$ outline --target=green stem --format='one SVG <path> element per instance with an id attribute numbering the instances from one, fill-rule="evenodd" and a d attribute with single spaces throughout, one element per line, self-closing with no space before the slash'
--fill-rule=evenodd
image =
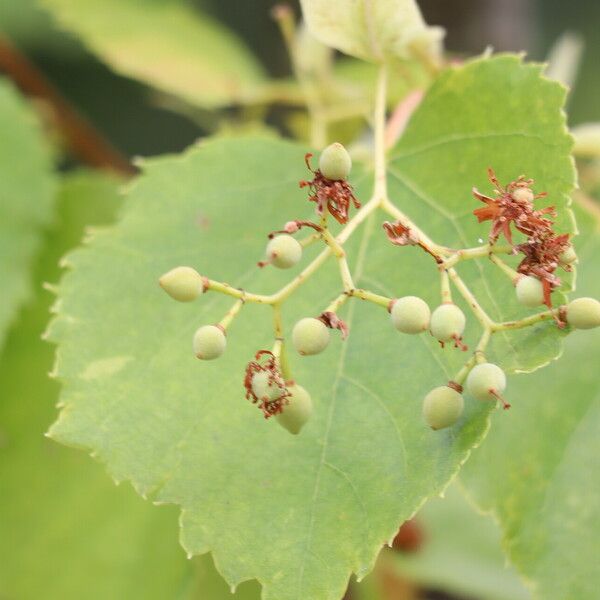
<path id="1" fill-rule="evenodd" d="M 299 241 L 299 242 L 303 249 L 311 245 L 315 242 L 322 238 L 320 233 L 314 233 L 300 240 Z"/>
<path id="2" fill-rule="evenodd" d="M 321 236 L 326 245 L 330 247 L 333 253 L 338 259 L 343 258 L 346 256 L 345 250 L 335 237 L 331 233 L 327 227 L 326 221 L 322 226 Z"/>
<path id="3" fill-rule="evenodd" d="M 516 330 L 531 326 L 541 322 L 558 318 L 560 312 L 560 308 L 549 310 L 518 320 L 496 323 L 494 323 L 490 326 L 493 332 L 499 331 Z"/>
<path id="4" fill-rule="evenodd" d="M 485 362 L 485 350 L 491 338 L 492 333 L 495 331 L 490 327 L 485 327 L 482 336 L 475 350 L 474 354 L 476 363 L 480 363 Z"/>
<path id="5" fill-rule="evenodd" d="M 385 137 L 386 115 L 387 91 L 387 81 L 388 75 L 386 63 L 380 65 L 377 83 L 375 103 L 374 122 L 374 145 L 375 173 L 374 194 L 382 203 L 387 196 L 387 175 L 386 152 Z"/>
<path id="6" fill-rule="evenodd" d="M 214 280 L 206 279 L 204 282 L 206 291 L 213 291 L 237 298 L 242 299 L 247 302 L 262 304 L 271 304 L 270 297 L 265 295 L 251 293 L 241 289 L 235 288 L 229 284 L 224 282 L 219 282 Z"/>
<path id="7" fill-rule="evenodd" d="M 498 267 L 503 273 L 509 277 L 514 285 L 518 279 L 521 275 L 517 271 L 513 269 L 509 266 L 501 259 L 494 255 L 490 255 L 490 261 Z"/>
<path id="8" fill-rule="evenodd" d="M 219 323 L 223 330 L 227 330 L 233 320 L 237 315 L 239 313 L 245 302 L 243 297 L 236 301 Z"/>
<path id="9" fill-rule="evenodd" d="M 346 292 L 349 292 L 355 288 L 355 285 L 349 267 L 346 257 L 338 257 L 338 263 L 340 271 L 340 276 L 342 280 L 343 287 Z"/>
<path id="10" fill-rule="evenodd" d="M 375 304 L 384 307 L 388 309 L 393 299 L 380 295 L 376 294 L 367 290 L 358 288 L 351 291 L 350 296 L 358 298 Z"/>
<path id="11" fill-rule="evenodd" d="M 490 329 L 493 323 L 492 320 L 481 306 L 473 294 L 466 285 L 455 270 L 452 268 L 447 270 L 448 275 L 459 292 L 468 304 L 473 313 L 485 329 Z"/>
<path id="12" fill-rule="evenodd" d="M 479 258 L 495 254 L 510 254 L 514 251 L 512 246 L 498 246 L 491 244 L 486 244 L 486 245 L 454 251 L 454 254 L 445 260 L 444 260 L 443 265 L 446 269 L 454 266 L 459 262 L 472 259 Z"/>
<path id="13" fill-rule="evenodd" d="M 440 276 L 441 280 L 440 284 L 441 290 L 441 300 L 442 304 L 447 303 L 452 303 L 452 297 L 449 278 L 447 270 L 442 268 L 440 271 Z"/>
<path id="14" fill-rule="evenodd" d="M 452 380 L 454 382 L 462 386 L 468 375 L 468 374 L 476 363 L 485 362 L 484 353 L 486 348 L 491 338 L 492 330 L 489 328 L 484 328 L 482 336 L 473 354 Z"/>
<path id="15" fill-rule="evenodd" d="M 297 43 L 296 26 L 292 10 L 286 6 L 278 6 L 272 13 L 279 27 L 289 55 L 294 75 L 303 93 L 310 121 L 310 143 L 315 148 L 323 148 L 327 142 L 327 121 L 325 117 L 325 111 L 319 88 L 302 70 L 299 65 Z"/>
<path id="16" fill-rule="evenodd" d="M 282 376 L 287 381 L 292 379 L 289 363 L 287 357 L 285 341 L 283 335 L 283 329 L 281 309 L 280 304 L 273 304 L 273 325 L 275 336 L 275 342 L 273 348 L 273 353 L 277 359 Z"/>
<path id="17" fill-rule="evenodd" d="M 331 312 L 335 313 L 345 304 L 349 297 L 349 293 L 343 293 L 338 296 L 323 312 Z"/>

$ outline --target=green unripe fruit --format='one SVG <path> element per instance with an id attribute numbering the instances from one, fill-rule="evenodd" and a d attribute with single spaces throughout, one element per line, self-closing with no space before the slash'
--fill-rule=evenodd
<path id="1" fill-rule="evenodd" d="M 319 168 L 323 176 L 330 180 L 345 180 L 349 175 L 352 165 L 351 157 L 343 145 L 337 142 L 325 148 L 320 155 L 319 164 Z"/>
<path id="2" fill-rule="evenodd" d="M 595 299 L 587 297 L 582 297 L 571 301 L 566 307 L 566 317 L 567 321 L 573 328 L 580 329 L 590 329 L 600 326 L 600 302 Z"/>
<path id="3" fill-rule="evenodd" d="M 280 398 L 284 391 L 278 384 L 270 380 L 270 373 L 267 371 L 259 371 L 253 375 L 251 382 L 252 391 L 259 400 L 266 400 L 267 402 L 271 402 Z"/>
<path id="4" fill-rule="evenodd" d="M 431 315 L 430 330 L 433 336 L 442 342 L 448 342 L 460 339 L 464 331 L 466 320 L 465 316 L 461 309 L 454 304 L 449 303 L 438 306 Z"/>
<path id="5" fill-rule="evenodd" d="M 561 265 L 568 265 L 572 264 L 577 261 L 577 255 L 572 245 L 569 245 L 559 256 L 559 261 Z"/>
<path id="6" fill-rule="evenodd" d="M 221 356 L 225 350 L 226 346 L 226 336 L 222 329 L 215 325 L 206 325 L 199 328 L 195 333 L 193 341 L 193 347 L 196 357 L 203 360 L 212 360 Z"/>
<path id="7" fill-rule="evenodd" d="M 467 378 L 466 387 L 469 393 L 475 398 L 482 401 L 498 400 L 506 388 L 506 377 L 502 369 L 496 365 L 491 363 L 483 363 L 475 366 L 470 372 Z"/>
<path id="8" fill-rule="evenodd" d="M 302 386 L 294 385 L 289 386 L 288 390 L 291 395 L 288 397 L 289 403 L 283 407 L 283 411 L 275 416 L 278 423 L 294 435 L 298 434 L 309 419 L 312 413 L 312 401 L 308 392 Z"/>
<path id="9" fill-rule="evenodd" d="M 159 280 L 159 285 L 174 299 L 181 302 L 191 302 L 204 292 L 204 285 L 202 276 L 197 271 L 190 267 L 184 266 L 179 266 L 162 275 Z"/>
<path id="10" fill-rule="evenodd" d="M 292 341 L 295 348 L 301 355 L 313 355 L 322 352 L 327 346 L 329 342 L 330 336 L 329 330 L 323 322 L 315 318 L 304 318 L 297 322 L 292 331 Z"/>
<path id="11" fill-rule="evenodd" d="M 458 421 L 463 411 L 464 403 L 462 395 L 454 389 L 447 386 L 441 386 L 434 389 L 427 394 L 423 402 L 423 416 L 426 422 L 432 429 L 437 430 L 449 427 Z"/>
<path id="12" fill-rule="evenodd" d="M 267 246 L 266 253 L 268 262 L 281 269 L 287 269 L 296 265 L 300 260 L 302 256 L 302 246 L 297 240 L 289 235 L 278 235 L 270 240 Z"/>
<path id="13" fill-rule="evenodd" d="M 417 334 L 426 331 L 429 327 L 431 312 L 426 302 L 419 297 L 411 296 L 407 296 L 393 301 L 391 312 L 391 319 L 395 328 L 404 333 L 411 334 Z"/>
<path id="14" fill-rule="evenodd" d="M 524 187 L 520 187 L 515 190 L 512 193 L 513 198 L 520 202 L 524 202 L 531 203 L 534 201 L 534 195 L 533 191 L 529 188 Z"/>
<path id="15" fill-rule="evenodd" d="M 523 276 L 516 282 L 516 293 L 519 303 L 525 306 L 533 308 L 538 306 L 543 303 L 544 297 L 543 285 L 540 280 L 535 277 L 529 276 Z"/>

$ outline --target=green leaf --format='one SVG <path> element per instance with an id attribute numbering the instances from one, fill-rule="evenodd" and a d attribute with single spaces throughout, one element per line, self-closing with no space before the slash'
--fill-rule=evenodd
<path id="1" fill-rule="evenodd" d="M 257 350 L 272 346 L 271 316 L 264 306 L 246 305 L 228 335 L 228 350 L 218 362 L 198 363 L 191 351 L 192 334 L 199 325 L 217 322 L 231 305 L 231 299 L 211 294 L 192 304 L 176 304 L 155 285 L 160 275 L 180 263 L 197 267 L 203 275 L 257 291 L 276 290 L 289 280 L 290 274 L 254 266 L 263 257 L 266 235 L 291 218 L 310 218 L 314 211 L 296 182 L 306 176 L 303 147 L 268 139 L 239 138 L 206 142 L 182 155 L 144 162 L 144 174 L 130 189 L 122 221 L 112 230 L 95 236 L 89 246 L 68 256 L 70 271 L 61 282 L 57 314 L 48 335 L 59 344 L 56 371 L 65 384 L 62 396 L 63 411 L 50 433 L 57 440 L 92 450 L 116 480 L 131 480 L 139 493 L 182 506 L 182 543 L 192 555 L 212 550 L 218 568 L 231 585 L 255 577 L 263 586 L 264 598 L 340 599 L 352 570 L 360 577 L 369 571 L 382 545 L 427 497 L 442 490 L 485 433 L 490 406 L 469 402 L 462 422 L 450 430 L 432 432 L 421 421 L 421 401 L 428 390 L 451 377 L 466 359 L 458 350 L 442 351 L 431 336 L 401 336 L 391 328 L 386 310 L 353 302 L 344 317 L 353 332 L 344 345 L 337 338 L 325 354 L 312 358 L 290 357 L 295 378 L 311 392 L 316 411 L 300 436 L 291 436 L 244 399 L 243 371 Z M 358 284 L 393 294 L 419 294 L 433 305 L 439 298 L 436 267 L 426 255 L 390 246 L 380 229 L 383 214 L 372 217 L 346 247 Z M 514 96 L 523 76 L 523 97 L 544 92 L 548 97 L 538 112 L 527 115 L 527 126 L 549 129 L 554 149 L 569 167 L 562 176 L 571 183 L 573 175 L 568 158 L 570 144 L 560 112 L 561 91 L 539 78 L 537 67 L 523 67 L 516 59 L 494 59 L 495 75 L 506 83 L 500 96 L 469 97 L 483 114 Z M 286 333 L 300 317 L 319 314 L 339 292 L 337 266 L 331 261 L 283 306 Z M 442 243 L 456 235 L 429 204 L 417 201 L 393 177 L 394 200 L 407 205 L 416 221 L 435 230 Z M 431 91 L 434 99 L 445 90 L 449 100 L 476 80 L 489 84 L 486 62 L 448 73 Z M 470 186 L 479 173 L 461 173 L 462 155 L 455 151 L 445 161 L 456 169 L 442 173 L 451 189 L 460 189 L 471 207 Z M 524 137 L 532 143 L 495 151 L 505 168 L 516 172 L 538 146 L 537 138 Z M 366 201 L 372 190 L 371 174 L 356 164 L 352 179 L 359 197 Z M 430 128 L 434 116 L 426 103 L 415 119 Z M 522 358 L 529 364 L 546 355 L 534 351 Z M 442 193 L 438 202 L 452 206 L 453 196 Z M 482 123 L 474 122 L 475 134 L 485 136 Z M 397 150 L 393 165 L 398 173 L 402 159 Z M 469 344 L 475 339 L 475 326 L 467 333 Z M 422 144 L 415 125 L 409 134 Z M 317 251 L 309 247 L 306 261 Z M 498 274 L 495 283 L 508 285 Z M 478 283 L 479 272 L 468 283 Z"/>
<path id="2" fill-rule="evenodd" d="M 42 598 L 80 599 L 83 589 L 87 598 L 102 600 L 108 598 L 184 598 L 205 597 L 217 600 L 233 598 L 213 567 L 209 556 L 188 561 L 178 543 L 176 510 L 168 507 L 154 508 L 136 496 L 129 486 L 114 487 L 98 465 L 90 465 L 85 456 L 68 449 L 58 447 L 42 435 L 52 415 L 60 386 L 46 376 L 52 365 L 53 348 L 39 338 L 47 321 L 51 295 L 42 289 L 42 282 L 56 279 L 59 273 L 58 262 L 64 251 L 78 243 L 85 225 L 100 225 L 111 221 L 118 203 L 117 182 L 103 176 L 83 172 L 68 177 L 62 186 L 57 201 L 59 214 L 53 230 L 44 240 L 43 253 L 36 266 L 37 293 L 11 332 L 5 350 L 0 356 L 0 475 L 3 490 L 0 499 L 0 597 L 25 599 Z M 244 587 L 235 598 L 258 598 L 255 585 Z"/>
<path id="3" fill-rule="evenodd" d="M 600 580 L 597 567 L 598 541 L 600 534 L 600 492 L 597 457 L 600 453 L 600 388 L 597 375 L 600 352 L 600 331 L 577 331 L 567 339 L 564 356 L 552 369 L 552 374 L 538 373 L 509 382 L 510 394 L 515 400 L 506 418 L 497 418 L 484 445 L 474 453 L 460 478 L 481 508 L 494 514 L 502 526 L 505 547 L 515 565 L 531 583 L 537 598 L 545 600 L 572 598 L 591 600 L 597 597 Z M 591 219 L 580 219 L 585 234 L 574 241 L 582 264 L 579 275 L 578 296 L 600 297 L 600 275 L 597 260 L 600 250 L 600 236 L 592 231 Z"/>
<path id="4" fill-rule="evenodd" d="M 416 518 L 424 538 L 421 548 L 415 552 L 387 551 L 381 558 L 383 564 L 387 565 L 402 577 L 432 589 L 441 590 L 459 597 L 482 598 L 489 600 L 525 600 L 531 597 L 529 592 L 521 582 L 514 568 L 508 565 L 500 544 L 501 536 L 498 526 L 490 517 L 479 514 L 466 500 L 457 486 L 451 486 L 442 498 L 434 498 L 427 502 Z"/>
<path id="5" fill-rule="evenodd" d="M 0 188 L 0 288 L 2 292 L 0 298 L 0 349 L 8 328 L 21 305 L 27 300 L 31 293 L 30 267 L 38 249 L 42 232 L 51 220 L 53 213 L 53 200 L 55 185 L 50 149 L 43 137 L 40 126 L 33 112 L 18 95 L 10 84 L 0 78 Z"/>
<path id="6" fill-rule="evenodd" d="M 61 26 L 78 35 L 86 46 L 120 74 L 137 79 L 167 93 L 176 95 L 195 105 L 210 108 L 221 105 L 248 101 L 255 97 L 264 79 L 262 68 L 238 38 L 219 23 L 193 10 L 180 0 L 40 0 L 42 4 L 52 12 Z"/>
<path id="7" fill-rule="evenodd" d="M 440 43 L 443 36 L 443 28 L 426 26 L 417 4 L 414 0 L 301 0 L 302 11 L 308 27 L 315 37 L 325 44 L 353 56 L 369 61 L 380 62 L 393 57 L 409 59 L 415 52 L 415 47 L 435 56 L 440 53 Z"/>
<path id="8" fill-rule="evenodd" d="M 489 222 L 478 225 L 472 211 L 483 205 L 470 194 L 472 185 L 489 196 L 493 190 L 487 178 L 487 168 L 492 166 L 501 182 L 508 183 L 522 174 L 535 179 L 535 191 L 549 191 L 548 199 L 540 200 L 540 206 L 553 205 L 557 208 L 556 231 L 574 234 L 575 224 L 570 205 L 570 195 L 575 185 L 575 173 L 571 155 L 572 140 L 567 132 L 562 108 L 566 90 L 559 84 L 542 77 L 541 65 L 524 65 L 517 56 L 502 55 L 491 59 L 476 60 L 463 67 L 447 69 L 432 88 L 411 120 L 400 142 L 392 152 L 389 167 L 391 196 L 414 221 L 421 223 L 424 210 L 428 211 L 426 232 L 439 243 L 456 248 L 476 246 L 488 238 Z M 494 335 L 486 357 L 509 371 L 530 371 L 559 356 L 563 334 L 551 321 L 533 327 Z M 489 315 L 498 322 L 525 317 L 525 309 L 517 303 L 513 286 L 489 261 L 472 261 L 457 267 Z M 417 278 L 426 261 L 417 263 L 406 249 L 407 262 L 411 261 L 412 277 Z M 553 294 L 553 304 L 560 305 L 565 298 L 559 291 Z M 570 274 L 562 273 L 565 291 L 569 290 Z M 505 260 L 515 266 L 519 259 Z"/>

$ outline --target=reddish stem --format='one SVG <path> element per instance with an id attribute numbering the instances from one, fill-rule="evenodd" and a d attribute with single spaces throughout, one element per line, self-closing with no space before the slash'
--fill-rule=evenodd
<path id="1" fill-rule="evenodd" d="M 72 154 L 84 163 L 97 168 L 108 169 L 126 175 L 134 175 L 136 170 L 127 158 L 111 145 L 109 141 L 69 102 L 59 92 L 30 60 L 24 55 L 6 38 L 0 35 L 0 69 L 9 76 L 25 95 L 43 100 L 51 109 L 57 126 L 65 139 Z"/>

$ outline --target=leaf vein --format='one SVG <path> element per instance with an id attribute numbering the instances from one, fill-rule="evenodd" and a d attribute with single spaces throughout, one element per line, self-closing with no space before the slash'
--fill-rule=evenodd
<path id="1" fill-rule="evenodd" d="M 402 159 L 414 156 L 448 144 L 463 142 L 467 142 L 492 139 L 497 138 L 516 137 L 520 137 L 536 139 L 545 144 L 548 142 L 541 136 L 521 131 L 514 131 L 512 132 L 498 132 L 482 134 L 483 133 L 471 134 L 471 135 L 463 133 L 451 134 L 443 136 L 420 145 L 407 152 L 395 154 L 390 157 L 390 160 Z"/>

